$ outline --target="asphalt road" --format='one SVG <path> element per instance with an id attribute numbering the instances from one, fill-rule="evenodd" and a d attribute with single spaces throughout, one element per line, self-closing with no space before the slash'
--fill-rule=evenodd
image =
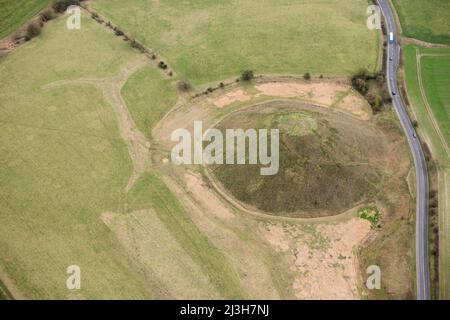
<path id="1" fill-rule="evenodd" d="M 393 32 L 395 41 L 388 44 L 387 75 L 389 87 L 393 101 L 393 104 L 409 143 L 414 160 L 416 171 L 416 182 L 417 186 L 416 205 L 416 278 L 417 300 L 426 300 L 430 299 L 430 283 L 429 270 L 428 247 L 428 198 L 429 188 L 427 167 L 423 151 L 419 140 L 400 96 L 400 92 L 397 83 L 397 71 L 400 59 L 400 48 L 397 42 L 398 37 L 397 28 L 393 12 L 388 0 L 377 0 L 386 22 L 387 33 Z"/>

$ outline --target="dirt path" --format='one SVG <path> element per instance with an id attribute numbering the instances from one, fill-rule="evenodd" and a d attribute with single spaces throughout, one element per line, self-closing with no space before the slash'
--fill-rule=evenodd
<path id="1" fill-rule="evenodd" d="M 102 90 L 103 95 L 105 99 L 114 109 L 118 122 L 121 135 L 127 146 L 133 165 L 133 172 L 125 188 L 127 194 L 139 177 L 145 170 L 150 154 L 149 150 L 150 146 L 150 142 L 145 137 L 143 133 L 139 131 L 131 115 L 121 94 L 121 90 L 128 78 L 147 63 L 149 59 L 144 56 L 140 56 L 139 58 L 124 66 L 124 67 L 115 78 L 109 79 L 98 79 L 86 78 L 71 80 L 64 80 L 53 82 L 42 87 L 43 91 L 61 86 L 77 84 L 92 85 Z"/>

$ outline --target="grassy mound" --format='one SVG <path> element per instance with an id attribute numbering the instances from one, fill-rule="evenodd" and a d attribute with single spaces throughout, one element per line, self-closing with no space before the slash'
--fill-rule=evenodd
<path id="1" fill-rule="evenodd" d="M 260 175 L 260 165 L 217 165 L 210 168 L 216 178 L 235 198 L 251 206 L 272 214 L 301 217 L 332 215 L 338 213 L 375 194 L 382 179 L 379 162 L 384 151 L 384 145 L 378 131 L 369 124 L 339 113 L 331 112 L 324 113 L 318 108 L 307 106 L 296 102 L 276 101 L 233 114 L 222 121 L 219 126 L 221 129 L 280 128 L 280 169 L 277 175 L 269 176 Z"/>

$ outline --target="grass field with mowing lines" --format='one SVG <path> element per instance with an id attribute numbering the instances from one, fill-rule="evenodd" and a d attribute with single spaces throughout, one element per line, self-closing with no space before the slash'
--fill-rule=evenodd
<path id="1" fill-rule="evenodd" d="M 450 44 L 450 27 L 449 23 L 450 19 L 450 2 L 446 0 L 393 0 L 394 5 L 399 17 L 402 28 L 405 36 L 433 43 L 439 43 Z"/>
<path id="2" fill-rule="evenodd" d="M 448 76 L 450 72 L 450 48 L 425 48 L 409 45 L 404 48 L 405 61 L 406 81 L 408 90 L 408 94 L 412 99 L 413 104 L 417 104 L 418 112 L 419 117 L 423 111 L 427 112 L 426 101 L 428 101 L 433 117 L 447 144 L 450 144 L 450 114 L 449 110 L 450 102 L 450 94 L 448 89 L 450 85 L 450 79 Z M 423 96 L 419 84 L 423 85 L 425 97 Z M 420 55 L 420 62 L 417 61 L 417 55 Z M 420 65 L 420 70 L 417 69 Z"/>
<path id="3" fill-rule="evenodd" d="M 423 77 L 423 82 L 426 92 L 427 98 L 433 109 L 433 112 L 445 137 L 448 144 L 450 144 L 450 49 L 435 50 L 435 54 L 442 54 L 447 53 L 447 56 L 423 56 L 421 60 Z"/>
<path id="4" fill-rule="evenodd" d="M 450 48 L 423 48 L 411 45 L 404 48 L 405 77 L 408 93 L 413 111 L 418 120 L 419 130 L 427 139 L 433 153 L 433 157 L 437 165 L 438 176 L 440 232 L 439 237 L 440 270 L 439 275 L 440 279 L 439 284 L 440 298 L 447 300 L 450 296 L 450 272 L 448 268 L 450 261 L 450 241 L 449 237 L 450 231 L 450 206 L 448 202 L 450 195 L 450 159 L 445 145 L 450 143 L 448 131 L 449 119 L 448 107 L 450 103 L 448 91 L 449 84 L 448 73 L 449 75 Z M 425 94 L 431 108 L 429 112 L 420 88 L 420 80 L 425 90 Z M 418 65 L 417 54 L 422 55 Z M 438 134 L 437 128 L 441 131 L 442 135 Z M 418 68 L 420 65 L 420 73 Z"/>
<path id="5" fill-rule="evenodd" d="M 154 67 L 146 66 L 130 78 L 122 89 L 122 93 L 128 108 L 138 128 L 147 138 L 151 138 L 151 131 L 155 125 L 171 107 L 175 105 L 177 98 L 176 92 L 174 87 L 172 87 L 169 80 L 162 80 L 162 76 Z"/>
<path id="6" fill-rule="evenodd" d="M 98 0 L 89 5 L 126 30 L 149 47 L 154 48 L 162 55 L 181 78 L 189 79 L 195 84 L 202 84 L 237 76 L 246 69 L 252 69 L 257 73 L 280 73 L 301 74 L 308 72 L 315 74 L 349 74 L 359 68 L 366 67 L 371 70 L 378 68 L 378 57 L 379 33 L 367 29 L 366 22 L 367 18 L 366 11 L 368 4 L 366 0 L 320 1 L 265 0 L 261 1 L 245 0 L 219 1 L 213 0 L 201 0 L 185 2 L 174 0 L 159 1 L 145 0 L 129 0 L 125 8 L 121 0 Z"/>
<path id="7" fill-rule="evenodd" d="M 0 39 L 7 36 L 17 29 L 35 15 L 43 8 L 50 3 L 50 0 L 0 0 L 0 8 L 2 9 L 0 12 Z"/>

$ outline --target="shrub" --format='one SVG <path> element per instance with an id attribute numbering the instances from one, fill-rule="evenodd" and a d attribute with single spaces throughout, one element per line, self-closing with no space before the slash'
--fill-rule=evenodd
<path id="1" fill-rule="evenodd" d="M 380 86 L 381 85 L 385 82 L 385 75 L 381 72 L 380 72 L 376 74 L 376 80 Z"/>
<path id="2" fill-rule="evenodd" d="M 115 30 L 115 35 L 118 36 L 123 36 L 124 34 L 124 32 L 122 30 L 118 29 Z"/>
<path id="3" fill-rule="evenodd" d="M 96 12 L 92 12 L 91 15 L 91 16 L 93 19 L 97 19 L 99 16 Z"/>
<path id="4" fill-rule="evenodd" d="M 26 35 L 26 41 L 28 41 L 37 36 L 41 33 L 41 27 L 39 24 L 35 23 L 32 23 L 28 25 Z"/>
<path id="5" fill-rule="evenodd" d="M 383 100 L 385 103 L 389 103 L 392 102 L 392 97 L 391 99 L 390 93 L 386 82 L 382 86 L 381 92 Z"/>
<path id="6" fill-rule="evenodd" d="M 254 74 L 252 70 L 247 70 L 243 72 L 241 76 L 242 80 L 247 81 L 249 81 L 253 79 L 254 78 Z"/>
<path id="7" fill-rule="evenodd" d="M 220 82 L 219 86 L 220 88 L 224 88 L 225 86 L 223 82 Z"/>
<path id="8" fill-rule="evenodd" d="M 136 48 L 141 51 L 144 52 L 145 50 L 144 46 L 136 40 L 134 38 L 130 43 L 131 47 Z"/>
<path id="9" fill-rule="evenodd" d="M 167 69 L 168 66 L 166 65 L 164 61 L 160 61 L 158 64 L 159 67 L 164 70 Z"/>
<path id="10" fill-rule="evenodd" d="M 170 70 L 168 74 L 171 78 L 173 76 L 173 72 L 171 71 Z"/>
<path id="11" fill-rule="evenodd" d="M 371 92 L 367 94 L 366 97 L 374 112 L 378 112 L 382 110 L 381 109 L 383 103 L 382 98 L 378 93 L 374 92 Z"/>
<path id="12" fill-rule="evenodd" d="M 438 208 L 438 199 L 435 198 L 431 200 L 429 206 L 432 208 Z"/>
<path id="13" fill-rule="evenodd" d="M 352 86 L 359 92 L 364 95 L 367 93 L 368 89 L 368 88 L 367 84 L 365 80 L 360 78 L 357 78 L 352 80 Z"/>
<path id="14" fill-rule="evenodd" d="M 418 122 L 415 120 L 413 120 L 412 123 L 413 127 L 416 128 L 418 127 Z M 431 191 L 430 194 L 431 196 Z"/>
<path id="15" fill-rule="evenodd" d="M 80 1 L 78 0 L 57 0 L 53 3 L 52 7 L 56 12 L 61 13 L 65 11 L 69 6 L 74 5 L 80 5 Z"/>
<path id="16" fill-rule="evenodd" d="M 152 60 L 155 60 L 157 56 L 155 55 L 157 54 L 152 54 L 151 57 Z"/>
<path id="17" fill-rule="evenodd" d="M 55 18 L 55 12 L 51 9 L 47 9 L 41 13 L 41 17 L 42 21 L 46 22 L 51 20 Z"/>
<path id="18" fill-rule="evenodd" d="M 311 78 L 311 76 L 309 72 L 308 72 L 304 74 L 303 77 L 305 80 L 310 80 Z"/>
<path id="19" fill-rule="evenodd" d="M 322 74 L 318 77 L 321 79 L 325 78 L 324 77 Z"/>

